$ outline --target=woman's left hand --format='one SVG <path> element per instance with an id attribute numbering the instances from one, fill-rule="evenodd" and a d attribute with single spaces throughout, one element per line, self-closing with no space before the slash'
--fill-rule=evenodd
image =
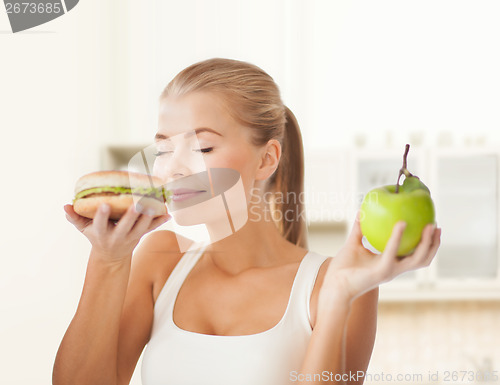
<path id="1" fill-rule="evenodd" d="M 421 268 L 429 265 L 436 254 L 440 244 L 441 228 L 434 227 L 434 225 L 428 225 L 424 228 L 421 240 L 412 254 L 404 257 L 398 257 L 396 253 L 406 224 L 399 221 L 394 227 L 390 238 L 382 254 L 375 254 L 365 248 L 362 243 L 362 236 L 359 219 L 360 212 L 358 211 L 352 230 L 345 244 L 336 257 L 332 259 L 325 276 L 319 295 L 318 307 L 327 306 L 334 300 L 338 300 L 339 295 L 350 303 L 356 298 L 366 292 L 377 287 L 382 283 L 388 281 L 405 272 Z"/>

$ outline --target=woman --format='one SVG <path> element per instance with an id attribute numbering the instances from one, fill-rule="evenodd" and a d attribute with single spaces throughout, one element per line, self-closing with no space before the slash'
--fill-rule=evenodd
<path id="1" fill-rule="evenodd" d="M 398 223 L 383 254 L 375 255 L 363 248 L 358 216 L 344 246 L 334 259 L 307 251 L 304 222 L 300 201 L 303 185 L 303 163 L 300 131 L 293 114 L 282 103 L 276 84 L 263 70 L 247 63 L 223 59 L 212 59 L 192 65 L 177 75 L 161 94 L 155 173 L 170 184 L 214 168 L 237 170 L 242 183 L 246 210 L 244 225 L 223 234 L 223 215 L 197 217 L 193 209 L 187 218 L 184 210 L 171 211 L 178 222 L 205 222 L 210 234 L 220 234 L 211 244 L 192 244 L 187 253 L 179 249 L 179 237 L 168 231 L 153 231 L 134 252 L 141 237 L 166 222 L 167 216 L 154 219 L 132 206 L 116 226 L 108 220 L 108 210 L 102 206 L 93 221 L 78 216 L 69 204 L 65 206 L 68 220 L 89 239 L 92 245 L 82 296 L 76 313 L 61 343 L 54 366 L 53 381 L 54 385 L 105 384 L 128 384 L 142 351 L 147 344 L 142 367 L 143 384 L 239 384 L 276 385 L 294 383 L 320 384 L 346 382 L 359 384 L 368 365 L 375 337 L 378 285 L 404 272 L 429 265 L 439 247 L 441 229 L 428 226 L 423 232 L 422 239 L 412 256 L 398 260 L 396 252 L 405 223 Z M 264 215 L 270 209 L 282 215 Z M 179 194 L 173 201 L 188 201 Z M 269 193 L 282 198 L 269 201 Z"/>

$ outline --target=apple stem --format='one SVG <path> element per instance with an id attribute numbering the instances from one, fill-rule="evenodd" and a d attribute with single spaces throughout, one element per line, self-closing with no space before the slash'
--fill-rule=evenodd
<path id="1" fill-rule="evenodd" d="M 400 179 L 403 174 L 407 177 L 412 176 L 412 175 L 407 169 L 407 156 L 410 148 L 410 144 L 406 144 L 405 149 L 405 151 L 403 157 L 403 165 L 401 169 L 399 171 L 398 177 L 396 185 L 395 193 L 399 193 L 399 183 Z"/>

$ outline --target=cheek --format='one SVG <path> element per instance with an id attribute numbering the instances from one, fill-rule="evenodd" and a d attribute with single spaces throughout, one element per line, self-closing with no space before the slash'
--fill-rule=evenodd
<path id="1" fill-rule="evenodd" d="M 225 152 L 220 152 L 217 156 L 211 157 L 207 157 L 205 161 L 207 167 L 213 167 L 230 168 L 236 170 L 241 174 L 250 174 L 254 167 L 252 156 L 246 151 L 234 152 L 236 151 L 227 151 Z"/>
<path id="2" fill-rule="evenodd" d="M 241 151 L 239 152 L 229 151 L 224 153 L 220 153 L 219 156 L 208 159 L 206 157 L 206 166 L 212 168 L 229 168 L 238 171 L 242 179 L 245 190 L 248 192 L 253 185 L 255 177 L 255 171 L 257 168 L 255 154 L 248 151 Z"/>

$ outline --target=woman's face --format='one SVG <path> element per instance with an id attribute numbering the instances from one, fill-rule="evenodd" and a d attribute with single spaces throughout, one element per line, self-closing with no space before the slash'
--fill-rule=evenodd
<path id="1" fill-rule="evenodd" d="M 254 185 L 256 172 L 259 166 L 261 149 L 251 144 L 250 130 L 242 126 L 231 117 L 223 100 L 214 93 L 204 92 L 194 92 L 178 97 L 168 97 L 162 100 L 160 104 L 158 132 L 155 140 L 157 153 L 152 173 L 167 183 L 167 188 L 174 192 L 169 208 L 177 221 L 186 224 L 202 223 L 206 220 L 199 218 L 177 218 L 175 211 L 205 203 L 212 197 L 222 192 L 241 178 L 242 186 L 240 200 L 244 200 L 244 208 L 250 200 L 251 189 Z M 219 216 L 205 204 L 200 207 L 208 217 Z M 218 174 L 206 171 L 211 169 L 217 169 Z M 190 216 L 193 216 L 195 211 L 191 211 Z"/>

